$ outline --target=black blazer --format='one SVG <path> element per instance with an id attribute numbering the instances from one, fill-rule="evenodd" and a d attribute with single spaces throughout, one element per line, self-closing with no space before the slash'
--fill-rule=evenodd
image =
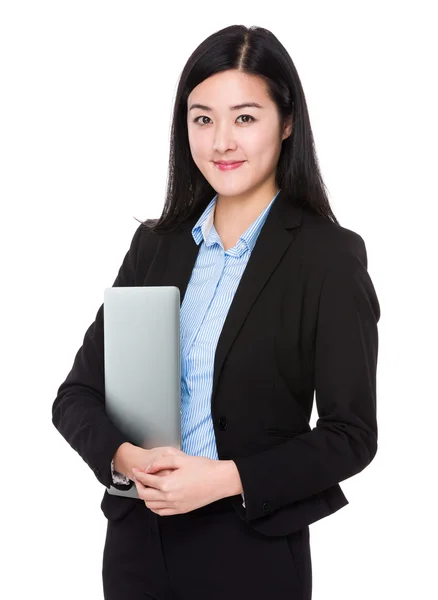
<path id="1" fill-rule="evenodd" d="M 239 495 L 230 498 L 236 513 L 256 530 L 266 535 L 286 535 L 333 513 L 348 503 L 338 483 L 363 470 L 372 461 L 377 449 L 376 392 L 379 304 L 368 270 L 365 242 L 358 234 L 304 208 L 295 206 L 282 188 L 272 206 L 242 277 L 226 318 L 216 349 L 211 407 L 219 459 L 233 459 L 237 466 L 245 494 L 246 510 Z M 110 463 L 119 445 L 128 440 L 105 414 L 103 354 L 103 308 L 101 304 L 94 321 L 87 330 L 70 372 L 59 388 L 53 407 L 53 424 L 90 467 L 100 482 L 107 487 L 112 483 Z M 172 233 L 157 235 L 144 225 L 138 226 L 113 286 L 177 286 L 183 299 L 199 249 L 190 232 L 205 207 L 201 207 Z M 140 500 L 110 495 L 105 491 L 101 507 L 108 519 L 120 518 Z M 319 419 L 312 430 L 309 424 L 315 391 Z"/>

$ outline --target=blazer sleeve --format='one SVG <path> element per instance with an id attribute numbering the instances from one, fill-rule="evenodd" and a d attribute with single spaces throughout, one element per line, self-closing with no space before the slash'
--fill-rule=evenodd
<path id="1" fill-rule="evenodd" d="M 72 367 L 65 380 L 60 386 L 52 406 L 52 422 L 64 438 L 78 453 L 92 470 L 99 481 L 108 488 L 112 485 L 117 487 L 111 475 L 111 462 L 116 451 L 121 444 L 130 440 L 114 425 L 105 412 L 104 356 L 103 309 L 103 302 L 98 310 L 94 321 L 85 332 L 82 345 L 77 352 Z M 135 232 L 128 250 L 112 287 L 135 285 L 135 276 L 140 235 L 144 226 L 140 225 Z"/>
<path id="2" fill-rule="evenodd" d="M 320 294 L 314 346 L 314 379 L 318 417 L 316 425 L 311 431 L 299 434 L 281 444 L 257 454 L 233 459 L 239 472 L 245 496 L 246 509 L 245 518 L 250 521 L 322 491 L 360 472 L 371 462 L 377 452 L 376 377 L 378 350 L 378 333 L 377 324 L 380 317 L 380 308 L 374 287 L 367 270 L 367 255 L 364 240 L 358 235 L 359 240 L 356 250 L 337 254 L 325 269 Z"/>

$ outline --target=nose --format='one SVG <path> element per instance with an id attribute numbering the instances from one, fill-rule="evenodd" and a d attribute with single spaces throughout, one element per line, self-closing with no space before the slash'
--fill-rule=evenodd
<path id="1" fill-rule="evenodd" d="M 231 128 L 225 124 L 221 125 L 223 126 L 218 126 L 215 131 L 213 151 L 219 154 L 223 154 L 230 150 L 235 150 L 237 146 L 236 142 L 233 135 Z"/>

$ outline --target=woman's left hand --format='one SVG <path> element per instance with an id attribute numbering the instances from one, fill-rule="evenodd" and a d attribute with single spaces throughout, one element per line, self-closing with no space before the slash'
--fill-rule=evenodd
<path id="1" fill-rule="evenodd" d="M 218 480 L 219 470 L 223 461 L 215 460 L 206 457 L 194 456 L 182 452 L 177 454 L 165 456 L 153 462 L 149 467 L 147 472 L 141 470 L 133 469 L 133 473 L 135 477 L 135 483 L 139 497 L 144 500 L 146 506 L 152 511 L 161 516 L 165 516 L 186 513 L 215 501 L 223 497 Z M 154 474 L 167 469 L 173 470 L 169 474 L 162 476 Z"/>

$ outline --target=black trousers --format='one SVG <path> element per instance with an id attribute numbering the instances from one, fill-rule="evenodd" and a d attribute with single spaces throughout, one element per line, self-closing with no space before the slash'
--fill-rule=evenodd
<path id="1" fill-rule="evenodd" d="M 121 519 L 108 521 L 103 557 L 102 574 L 105 600 L 247 600 L 310 600 L 312 593 L 312 575 L 309 526 L 286 536 L 268 537 L 257 532 L 239 518 L 227 498 L 188 513 L 161 517 L 148 509 L 143 501 L 138 501 L 133 509 Z"/>

